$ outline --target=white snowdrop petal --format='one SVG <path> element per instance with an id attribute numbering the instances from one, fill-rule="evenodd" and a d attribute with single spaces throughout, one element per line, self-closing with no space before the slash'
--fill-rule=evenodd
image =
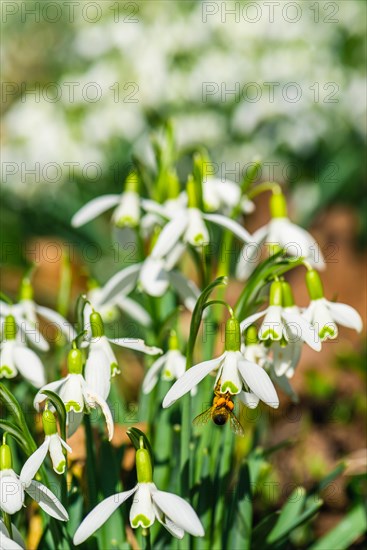
<path id="1" fill-rule="evenodd" d="M 129 491 L 122 492 L 111 496 L 107 498 L 97 505 L 84 519 L 75 533 L 73 539 L 74 544 L 78 545 L 82 543 L 100 528 L 115 511 L 123 503 L 137 490 L 137 486 Z"/>
<path id="2" fill-rule="evenodd" d="M 321 342 L 316 330 L 300 313 L 291 312 L 286 310 L 288 309 L 283 307 L 282 316 L 290 330 L 292 334 L 290 340 L 288 336 L 288 338 L 291 343 L 295 343 L 300 340 L 306 342 L 313 350 L 317 351 L 321 351 Z M 287 331 L 286 334 L 287 337 Z"/>
<path id="3" fill-rule="evenodd" d="M 109 359 L 101 345 L 97 343 L 95 344 L 91 342 L 89 354 L 86 363 L 84 376 L 88 386 L 94 391 L 99 393 L 106 400 L 110 391 L 111 365 Z"/>
<path id="4" fill-rule="evenodd" d="M 163 353 L 159 347 L 149 346 L 145 344 L 144 340 L 140 339 L 130 338 L 112 338 L 108 340 L 115 344 L 125 348 L 134 350 L 142 352 L 149 355 L 155 355 Z"/>
<path id="5" fill-rule="evenodd" d="M 49 308 L 37 305 L 36 308 L 37 313 L 52 323 L 54 323 L 61 332 L 66 336 L 68 341 L 71 342 L 76 336 L 76 331 L 68 321 L 61 315 L 57 312 Z"/>
<path id="6" fill-rule="evenodd" d="M 188 223 L 188 217 L 186 211 L 182 211 L 177 213 L 173 219 L 167 223 L 161 232 L 153 249 L 151 254 L 153 258 L 162 258 L 168 254 L 175 246 L 185 231 L 187 227 Z"/>
<path id="7" fill-rule="evenodd" d="M 14 360 L 17 368 L 21 375 L 37 388 L 40 388 L 45 385 L 46 379 L 43 365 L 36 353 L 23 345 L 17 344 L 14 348 Z"/>
<path id="8" fill-rule="evenodd" d="M 134 496 L 133 503 L 130 509 L 129 520 L 130 518 L 130 525 L 134 528 L 140 527 L 146 528 L 150 527 L 154 522 L 155 516 L 150 490 L 150 483 L 138 483 L 137 490 Z"/>
<path id="9" fill-rule="evenodd" d="M 238 279 L 242 281 L 247 279 L 255 268 L 259 261 L 261 253 L 261 246 L 265 239 L 268 233 L 268 227 L 269 226 L 265 225 L 253 233 L 249 242 L 245 244 L 241 251 L 238 259 L 238 263 L 236 269 L 236 275 Z"/>
<path id="10" fill-rule="evenodd" d="M 83 388 L 83 393 L 87 402 L 91 408 L 95 408 L 97 404 L 101 409 L 101 410 L 104 415 L 106 423 L 108 434 L 108 438 L 110 442 L 112 438 L 114 431 L 114 424 L 112 414 L 110 409 L 107 403 L 98 393 L 94 392 L 84 383 Z"/>
<path id="11" fill-rule="evenodd" d="M 164 354 L 155 361 L 148 370 L 143 381 L 142 390 L 144 394 L 148 394 L 153 389 L 156 384 L 158 380 L 158 375 L 159 371 L 164 365 L 167 359 L 167 354 Z"/>
<path id="12" fill-rule="evenodd" d="M 24 491 L 22 483 L 13 470 L 9 469 L 0 472 L 0 509 L 11 515 L 17 512 L 22 508 L 24 500 Z"/>
<path id="13" fill-rule="evenodd" d="M 244 242 L 247 243 L 251 242 L 252 237 L 240 224 L 233 220 L 225 216 L 218 214 L 204 214 L 203 218 L 224 228 L 229 230 L 238 238 Z"/>
<path id="14" fill-rule="evenodd" d="M 10 538 L 8 531 L 5 525 L 0 518 L 0 548 L 3 550 L 23 550 L 25 547 L 24 542 L 19 532 L 12 522 L 12 531 L 13 539 Z"/>
<path id="15" fill-rule="evenodd" d="M 360 315 L 354 308 L 349 305 L 342 303 L 327 301 L 327 306 L 335 322 L 339 324 L 348 328 L 354 329 L 358 332 L 362 331 L 363 324 L 362 319 Z"/>
<path id="16" fill-rule="evenodd" d="M 222 365 L 220 377 L 221 381 L 221 386 L 220 390 L 223 394 L 229 391 L 232 395 L 237 394 L 241 391 L 243 383 L 237 367 L 238 360 L 241 356 L 240 352 L 227 351 L 225 354 Z"/>
<path id="17" fill-rule="evenodd" d="M 166 292 L 169 286 L 169 282 L 168 275 L 165 269 L 165 264 L 163 259 L 150 256 L 143 262 L 139 277 L 139 283 L 144 291 L 151 296 L 160 297 Z"/>
<path id="18" fill-rule="evenodd" d="M 251 363 L 245 360 L 238 362 L 238 368 L 243 379 L 252 392 L 256 395 L 263 401 L 271 407 L 276 408 L 279 406 L 279 399 L 273 384 L 270 378 L 263 368 L 259 367 L 256 363 Z"/>
<path id="19" fill-rule="evenodd" d="M 113 301 L 115 297 L 122 293 L 125 295 L 132 291 L 136 285 L 140 269 L 142 264 L 138 263 L 139 264 L 134 264 L 118 272 L 100 289 L 99 300 L 100 305 Z"/>
<path id="20" fill-rule="evenodd" d="M 267 310 L 264 320 L 259 330 L 258 335 L 260 340 L 265 340 L 269 339 L 277 341 L 282 339 L 283 333 L 283 324 L 281 320 L 281 314 L 282 310 L 281 306 L 270 305 Z"/>
<path id="21" fill-rule="evenodd" d="M 241 332 L 242 332 L 252 324 L 259 319 L 267 314 L 269 308 L 266 309 L 261 311 L 253 314 L 248 317 L 241 322 L 240 324 Z"/>
<path id="22" fill-rule="evenodd" d="M 27 460 L 23 466 L 19 476 L 22 483 L 23 483 L 27 486 L 32 480 L 35 476 L 45 459 L 48 451 L 50 442 L 50 438 L 46 436 L 45 440 L 42 444 Z"/>
<path id="23" fill-rule="evenodd" d="M 177 526 L 193 536 L 204 536 L 204 529 L 196 513 L 189 503 L 180 497 L 171 493 L 155 490 L 152 493 L 152 497 L 154 502 L 163 513 Z"/>
<path id="24" fill-rule="evenodd" d="M 201 246 L 205 244 L 209 243 L 209 233 L 205 224 L 203 220 L 204 216 L 197 208 L 189 208 L 187 211 L 188 220 L 188 224 L 184 236 L 184 241 L 190 244 L 195 247 Z"/>
<path id="25" fill-rule="evenodd" d="M 71 220 L 71 225 L 76 228 L 81 226 L 85 224 L 98 216 L 109 209 L 115 206 L 119 203 L 120 199 L 120 195 L 110 194 L 112 195 L 106 195 L 93 199 L 87 203 L 80 209 L 75 213 Z"/>
<path id="26" fill-rule="evenodd" d="M 49 390 L 57 394 L 59 394 L 59 392 L 62 387 L 66 381 L 67 378 L 61 378 L 61 379 L 54 382 L 52 382 L 43 386 L 40 391 L 38 391 L 34 399 L 33 404 L 36 410 L 39 411 L 40 409 L 40 404 L 44 402 L 47 398 L 47 396 L 41 392 L 43 391 L 41 390 Z"/>
<path id="27" fill-rule="evenodd" d="M 32 497 L 47 514 L 61 521 L 67 521 L 69 518 L 67 511 L 52 491 L 45 486 L 41 483 L 33 479 L 28 487 L 25 488 L 26 492 Z"/>
<path id="28" fill-rule="evenodd" d="M 136 301 L 132 299 L 122 295 L 118 296 L 114 299 L 114 302 L 122 311 L 127 313 L 131 318 L 135 320 L 143 326 L 146 327 L 151 326 L 152 320 L 148 312 Z"/>
<path id="29" fill-rule="evenodd" d="M 63 452 L 63 447 L 61 438 L 58 434 L 54 434 L 50 436 L 49 452 L 54 471 L 60 475 L 64 473 L 66 465 L 66 458 Z"/>
<path id="30" fill-rule="evenodd" d="M 14 378 L 17 374 L 17 370 L 14 361 L 14 348 L 16 344 L 16 340 L 8 340 L 10 341 L 5 341 L 1 344 L 0 355 L 0 378 Z"/>
<path id="31" fill-rule="evenodd" d="M 163 408 L 167 408 L 171 405 L 178 399 L 188 392 L 212 371 L 218 368 L 224 356 L 220 356 L 220 357 L 200 363 L 192 367 L 188 370 L 175 382 L 166 395 L 162 404 Z"/>
<path id="32" fill-rule="evenodd" d="M 255 395 L 255 394 L 251 392 L 241 391 L 238 395 L 239 399 L 243 402 L 245 406 L 251 409 L 253 409 L 257 407 L 259 402 L 259 397 Z"/>

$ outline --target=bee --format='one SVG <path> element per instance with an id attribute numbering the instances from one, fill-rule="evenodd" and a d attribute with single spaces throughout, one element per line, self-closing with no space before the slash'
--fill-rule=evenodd
<path id="1" fill-rule="evenodd" d="M 220 385 L 220 380 L 214 390 L 214 396 L 212 405 L 205 411 L 194 418 L 193 423 L 195 425 L 205 425 L 211 418 L 216 425 L 225 425 L 230 419 L 230 426 L 232 431 L 237 435 L 244 436 L 244 430 L 234 413 L 234 405 L 231 394 L 227 392 L 223 394 L 219 391 Z"/>

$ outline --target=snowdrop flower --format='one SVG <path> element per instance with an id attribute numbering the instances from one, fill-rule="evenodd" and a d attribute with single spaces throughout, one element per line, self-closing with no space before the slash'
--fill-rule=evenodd
<path id="1" fill-rule="evenodd" d="M 16 322 L 20 329 L 27 339 L 31 341 L 33 345 L 42 351 L 49 351 L 49 345 L 38 329 L 39 323 L 38 316 L 40 316 L 53 325 L 64 334 L 68 341 L 72 341 L 76 334 L 74 329 L 68 321 L 61 315 L 52 309 L 36 304 L 33 299 L 33 289 L 29 279 L 25 277 L 21 283 L 20 294 L 20 301 L 12 307 L 1 301 L 0 315 L 3 316 L 13 314 Z"/>
<path id="2" fill-rule="evenodd" d="M 0 548 L 4 550 L 25 550 L 25 544 L 22 537 L 20 533 L 16 527 L 13 523 L 11 524 L 12 536 L 14 538 L 10 538 L 8 530 L 3 521 L 0 518 Z"/>
<path id="3" fill-rule="evenodd" d="M 241 343 L 239 322 L 235 318 L 231 318 L 226 322 L 225 341 L 225 352 L 220 356 L 214 359 L 200 363 L 192 367 L 181 376 L 170 389 L 163 400 L 163 408 L 167 408 L 189 391 L 202 380 L 212 371 L 218 371 L 215 385 L 220 384 L 220 393 L 240 394 L 240 398 L 249 406 L 256 406 L 260 399 L 276 409 L 279 405 L 279 400 L 273 385 L 265 370 L 255 363 L 248 361 L 240 351 Z"/>
<path id="4" fill-rule="evenodd" d="M 173 269 L 182 254 L 184 250 L 183 246 L 179 244 L 176 248 L 164 258 L 155 258 L 151 256 L 147 257 L 144 262 L 132 265 L 116 273 L 106 284 L 101 290 L 100 300 L 104 303 L 108 302 L 113 303 L 118 297 L 127 293 L 136 286 L 147 293 L 148 295 L 158 297 L 163 296 L 171 285 L 176 291 L 187 309 L 193 310 L 200 292 L 196 285 L 185 277 L 179 272 Z"/>
<path id="5" fill-rule="evenodd" d="M 148 528 L 157 520 L 176 538 L 182 539 L 185 531 L 194 536 L 204 536 L 204 530 L 200 521 L 192 507 L 183 499 L 171 493 L 160 491 L 153 482 L 152 469 L 149 453 L 145 448 L 139 448 L 136 453 L 136 464 L 138 483 L 133 489 L 110 496 L 95 507 L 85 518 L 75 533 L 73 540 L 75 545 L 79 545 L 101 527 L 119 506 L 135 493 L 134 500 L 130 510 L 130 525 L 134 529 L 139 527 Z"/>
<path id="6" fill-rule="evenodd" d="M 305 230 L 292 223 L 287 216 L 287 207 L 285 198 L 281 191 L 273 194 L 270 200 L 270 204 L 271 218 L 270 222 L 253 233 L 251 242 L 245 245 L 242 250 L 239 259 L 236 272 L 237 278 L 241 280 L 247 279 L 255 267 L 260 255 L 260 247 L 263 243 L 267 243 L 273 250 L 282 249 L 289 255 L 299 258 L 303 257 L 314 267 L 320 270 L 324 269 L 324 260 L 321 252 L 313 237 Z"/>
<path id="7" fill-rule="evenodd" d="M 163 353 L 161 349 L 153 346 L 147 346 L 143 340 L 131 338 L 107 338 L 104 333 L 104 327 L 102 319 L 99 313 L 95 311 L 90 315 L 90 324 L 92 335 L 89 348 L 89 352 L 85 368 L 85 380 L 89 388 L 106 400 L 110 391 L 110 379 L 120 372 L 117 360 L 110 343 L 111 342 L 121 347 L 145 353 L 149 355 L 155 355 Z"/>
<path id="8" fill-rule="evenodd" d="M 23 467 L 22 474 L 32 479 L 36 475 L 49 452 L 51 460 L 52 461 L 53 469 L 57 474 L 62 474 L 65 472 L 66 460 L 64 455 L 63 448 L 69 452 L 73 452 L 69 445 L 61 438 L 57 432 L 56 420 L 54 414 L 49 410 L 45 410 L 42 415 L 43 426 L 45 434 L 45 439 L 41 446 L 29 457 Z"/>
<path id="9" fill-rule="evenodd" d="M 6 315 L 3 331 L 4 339 L 0 346 L 0 378 L 14 378 L 19 373 L 29 382 L 38 389 L 46 383 L 44 367 L 41 361 L 34 351 L 28 348 L 22 343 L 21 339 L 17 334 L 17 329 L 14 317 L 11 315 Z"/>
<path id="10" fill-rule="evenodd" d="M 0 448 L 0 509 L 6 513 L 11 515 L 19 511 L 24 504 L 25 493 L 29 494 L 47 514 L 61 521 L 67 521 L 69 518 L 66 510 L 56 497 L 46 486 L 30 477 L 28 468 L 22 468 L 20 475 L 17 475 L 12 468 L 12 460 L 10 447 L 4 443 Z"/>
<path id="11" fill-rule="evenodd" d="M 338 334 L 337 323 L 348 328 L 354 329 L 358 332 L 361 332 L 363 325 L 361 317 L 357 311 L 352 307 L 346 304 L 328 301 L 324 296 L 324 292 L 322 283 L 318 273 L 314 270 L 309 270 L 306 275 L 306 281 L 311 300 L 310 304 L 304 313 L 304 318 L 314 325 L 318 332 L 319 337 L 323 341 L 327 339 L 335 339 Z"/>
<path id="12" fill-rule="evenodd" d="M 206 176 L 203 180 L 203 197 L 204 205 L 207 211 L 221 211 L 227 215 L 231 213 L 236 206 L 240 204 L 242 212 L 248 214 L 253 212 L 255 208 L 254 203 L 245 196 L 241 197 L 241 187 L 236 183 L 227 179 L 222 180 L 214 177 Z"/>
<path id="13" fill-rule="evenodd" d="M 68 368 L 69 374 L 65 377 L 57 381 L 45 385 L 36 395 L 34 399 L 34 406 L 39 412 L 41 403 L 47 399 L 46 395 L 41 392 L 44 390 L 51 390 L 60 396 L 65 406 L 67 413 L 68 436 L 70 437 L 76 430 L 80 424 L 82 420 L 84 412 L 89 412 L 90 408 L 95 409 L 98 405 L 105 417 L 109 439 L 112 440 L 114 429 L 113 418 L 108 404 L 102 396 L 88 385 L 82 374 L 83 364 L 83 359 L 82 352 L 78 349 L 73 348 L 68 355 Z"/>
<path id="14" fill-rule="evenodd" d="M 170 381 L 180 378 L 184 374 L 186 365 L 186 359 L 179 350 L 178 341 L 176 333 L 173 330 L 169 339 L 169 347 L 168 351 L 153 363 L 149 369 L 144 379 L 142 389 L 143 393 L 146 394 L 150 393 L 155 386 L 158 380 L 158 375 L 159 371 L 162 371 L 161 376 L 163 380 Z"/>
<path id="15" fill-rule="evenodd" d="M 140 304 L 127 296 L 133 289 L 135 284 L 125 287 L 124 291 L 117 294 L 108 300 L 104 300 L 105 296 L 103 288 L 94 286 L 88 291 L 87 296 L 88 303 L 86 303 L 84 310 L 84 315 L 85 319 L 89 319 L 90 314 L 92 313 L 93 309 L 99 311 L 104 322 L 111 323 L 117 319 L 119 311 L 126 313 L 133 319 L 143 326 L 146 327 L 150 325 L 152 321 L 150 316 Z"/>
<path id="16" fill-rule="evenodd" d="M 195 247 L 210 243 L 209 234 L 205 221 L 209 221 L 231 231 L 240 239 L 245 242 L 250 242 L 251 238 L 248 232 L 235 221 L 219 214 L 205 214 L 198 208 L 195 184 L 192 178 L 188 182 L 187 186 L 188 202 L 188 207 L 180 210 L 175 213 L 173 218 L 163 228 L 151 253 L 151 257 L 155 259 L 161 259 L 167 256 L 168 253 L 174 250 L 181 239 L 185 245 L 189 244 Z"/>
<path id="17" fill-rule="evenodd" d="M 294 343 L 301 340 L 307 343 L 310 347 L 316 351 L 320 351 L 321 347 L 321 343 L 311 324 L 302 316 L 294 302 L 290 285 L 285 282 L 276 281 L 271 284 L 268 308 L 250 316 L 241 323 L 241 330 L 245 330 L 249 326 L 261 317 L 265 316 L 264 320 L 259 331 L 259 339 L 265 341 L 269 340 L 280 341 L 284 338 L 286 342 Z"/>
<path id="18" fill-rule="evenodd" d="M 135 227 L 139 224 L 140 216 L 140 198 L 137 191 L 138 187 L 138 178 L 136 172 L 131 172 L 127 178 L 125 186 L 125 191 L 121 194 L 111 194 L 98 197 L 90 201 L 79 210 L 74 215 L 71 221 L 71 225 L 76 228 L 84 225 L 108 210 L 115 207 L 112 217 L 112 223 L 118 227 Z"/>

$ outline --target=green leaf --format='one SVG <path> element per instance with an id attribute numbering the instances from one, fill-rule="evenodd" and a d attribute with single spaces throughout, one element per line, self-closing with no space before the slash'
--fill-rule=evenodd
<path id="1" fill-rule="evenodd" d="M 267 542 L 271 544 L 282 538 L 286 534 L 288 533 L 289 527 L 293 525 L 294 522 L 300 514 L 304 506 L 306 499 L 306 490 L 302 487 L 297 487 L 291 494 L 281 511 L 278 519 L 274 527 L 271 531 L 267 538 Z"/>
<path id="2" fill-rule="evenodd" d="M 154 469 L 154 456 L 152 448 L 150 443 L 146 435 L 139 429 L 134 427 L 127 429 L 127 434 L 136 450 L 140 449 L 141 448 L 140 443 L 140 438 L 143 438 L 144 444 L 144 448 L 146 448 L 150 454 L 152 469 Z"/>
<path id="3" fill-rule="evenodd" d="M 220 285 L 226 285 L 228 281 L 226 277 L 219 277 L 205 288 L 200 295 L 196 303 L 192 316 L 190 327 L 190 331 L 186 355 L 187 360 L 186 363 L 186 370 L 192 366 L 193 352 L 197 336 L 200 326 L 204 309 L 205 304 L 208 298 L 215 288 Z"/>
<path id="4" fill-rule="evenodd" d="M 19 445 L 28 457 L 32 452 L 27 442 L 21 429 L 17 426 L 12 423 L 5 420 L 0 420 L 0 428 L 9 434 L 10 436 L 14 438 Z"/>
<path id="5" fill-rule="evenodd" d="M 23 437 L 26 441 L 31 453 L 36 450 L 37 446 L 29 430 L 26 422 L 24 416 L 23 412 L 17 400 L 13 394 L 7 389 L 3 383 L 0 383 L 0 400 L 4 405 L 15 420 L 17 425 L 20 429 L 22 431 Z"/>
<path id="6" fill-rule="evenodd" d="M 63 402 L 59 396 L 55 393 L 49 390 L 42 390 L 41 393 L 47 396 L 49 400 L 55 408 L 58 416 L 60 426 L 60 430 L 62 439 L 66 440 L 66 425 L 67 413 Z"/>
<path id="7" fill-rule="evenodd" d="M 344 550 L 350 548 L 351 544 L 360 536 L 365 533 L 367 526 L 366 513 L 363 505 L 359 504 L 349 512 L 345 518 L 334 528 L 308 549 L 311 550 L 330 550 L 331 548 L 334 550 Z"/>

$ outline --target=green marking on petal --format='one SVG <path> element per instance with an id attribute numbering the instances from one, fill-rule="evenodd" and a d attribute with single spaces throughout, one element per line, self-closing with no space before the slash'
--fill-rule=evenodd
<path id="1" fill-rule="evenodd" d="M 66 462 L 65 460 L 62 460 L 54 469 L 57 473 L 62 474 L 63 474 L 65 470 Z"/>
<path id="2" fill-rule="evenodd" d="M 151 521 L 146 516 L 142 514 L 139 514 L 131 521 L 132 527 L 136 528 L 140 526 L 147 528 L 151 525 Z"/>
<path id="3" fill-rule="evenodd" d="M 269 340 L 267 339 L 275 340 L 279 340 L 281 336 L 272 329 L 268 329 L 262 334 L 261 339 L 262 340 Z"/>
<path id="4" fill-rule="evenodd" d="M 221 392 L 224 393 L 228 391 L 232 394 L 237 394 L 241 391 L 240 390 L 232 381 L 225 381 L 221 386 Z"/>
<path id="5" fill-rule="evenodd" d="M 112 363 L 110 367 L 111 375 L 111 377 L 114 377 L 116 375 L 121 373 L 121 372 L 117 363 Z"/>
<path id="6" fill-rule="evenodd" d="M 172 371 L 166 370 L 165 369 L 162 375 L 162 378 L 165 380 L 172 380 L 173 378 L 173 376 L 171 372 Z"/>
<path id="7" fill-rule="evenodd" d="M 331 326 L 325 325 L 319 332 L 319 338 L 323 340 L 327 338 L 331 338 L 332 339 L 336 337 L 336 330 Z"/>
<path id="8" fill-rule="evenodd" d="M 78 412 L 82 412 L 82 407 L 78 402 L 74 401 L 69 401 L 65 404 L 65 408 L 67 412 L 71 412 L 69 411 L 73 410 L 78 413 Z"/>
<path id="9" fill-rule="evenodd" d="M 198 233 L 200 234 L 195 235 L 194 240 L 195 243 L 200 244 L 204 241 L 204 235 L 202 233 Z"/>
<path id="10" fill-rule="evenodd" d="M 131 227 L 135 227 L 137 225 L 137 221 L 136 219 L 129 216 L 124 216 L 115 221 L 115 225 L 120 228 L 122 228 L 127 226 Z"/>
<path id="11" fill-rule="evenodd" d="M 4 365 L 0 367 L 0 377 L 12 378 L 12 377 L 16 376 L 16 373 L 12 368 L 5 365 Z"/>

